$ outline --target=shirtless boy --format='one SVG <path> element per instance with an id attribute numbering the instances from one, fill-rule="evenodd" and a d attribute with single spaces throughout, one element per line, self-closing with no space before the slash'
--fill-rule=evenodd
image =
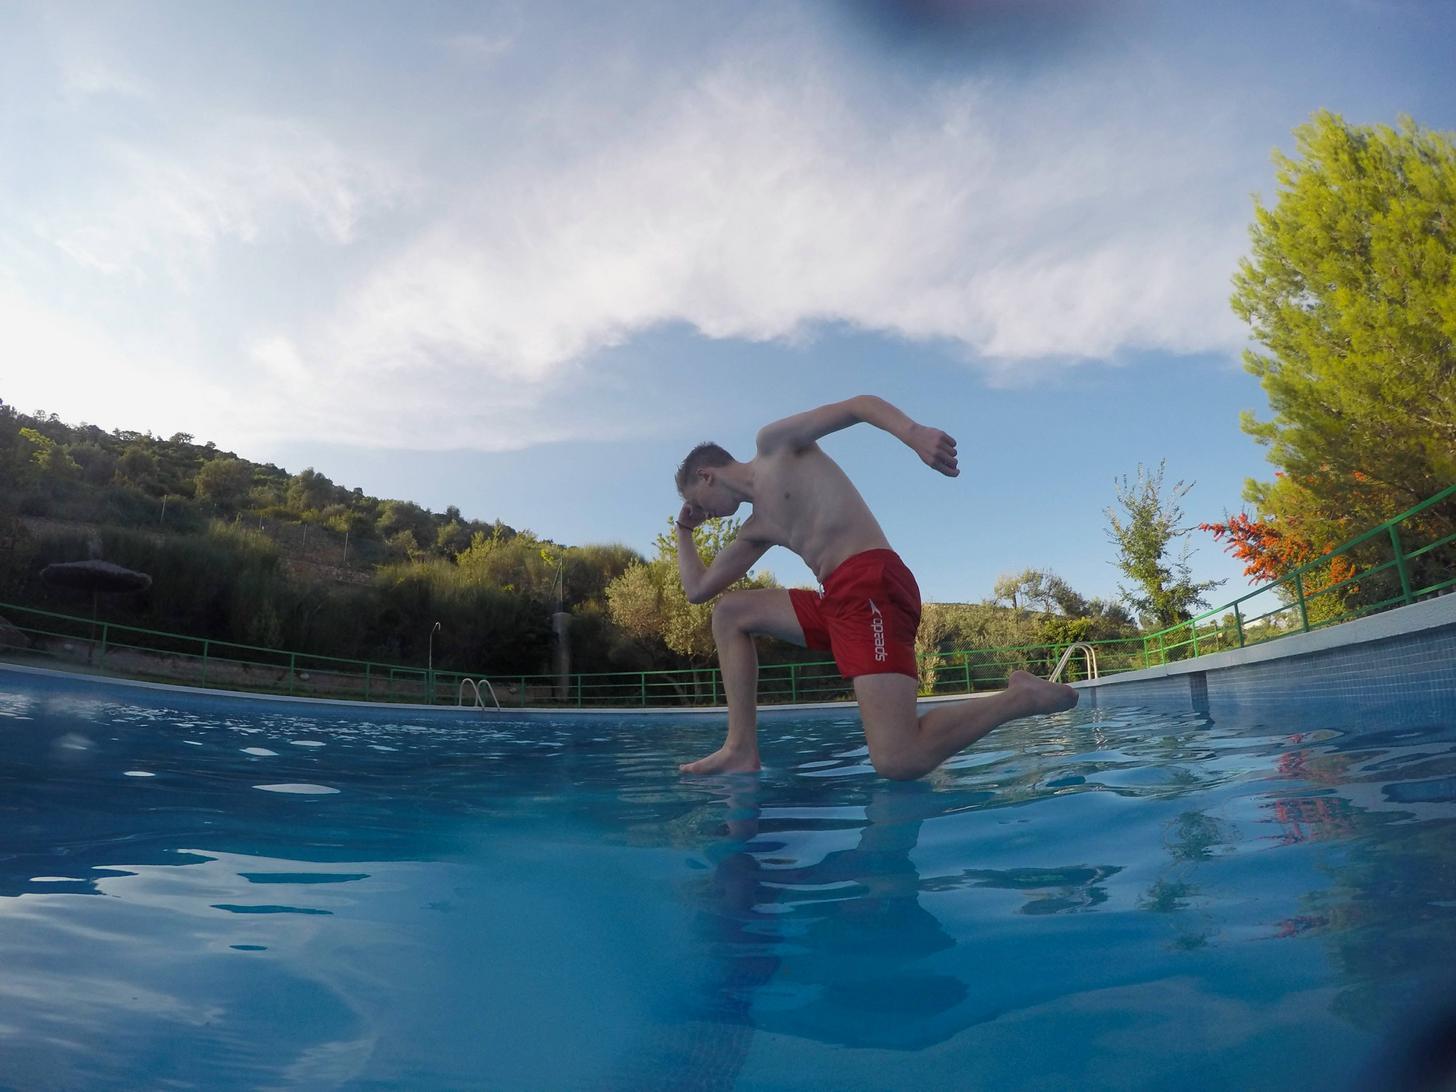
<path id="1" fill-rule="evenodd" d="M 873 766 L 884 777 L 905 780 L 919 777 L 1009 719 L 1070 709 L 1078 703 L 1075 689 L 1014 671 L 1004 692 L 917 712 L 918 672 L 913 646 L 921 608 L 917 585 L 848 476 L 816 443 L 821 437 L 865 421 L 900 439 L 929 467 L 951 478 L 958 475 L 956 444 L 945 432 L 919 424 L 879 397 L 863 395 L 770 423 L 758 433 L 756 455 L 745 464 L 714 443 L 695 447 L 677 471 L 677 485 L 684 502 L 676 521 L 680 575 L 688 600 L 704 603 L 744 576 L 772 545 L 783 545 L 801 556 L 823 584 L 823 594 L 797 589 L 738 590 L 725 595 L 714 609 L 712 622 L 729 711 L 726 741 L 717 752 L 680 768 L 693 774 L 759 770 L 756 724 L 757 659 L 752 637 L 760 634 L 833 653 L 839 672 L 852 679 Z M 692 531 L 708 518 L 730 516 L 745 501 L 754 509 L 735 537 L 705 568 L 693 544 Z"/>

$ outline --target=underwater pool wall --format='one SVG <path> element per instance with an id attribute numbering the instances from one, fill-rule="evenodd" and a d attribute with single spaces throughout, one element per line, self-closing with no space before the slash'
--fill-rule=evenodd
<path id="1" fill-rule="evenodd" d="M 1213 717 L 1254 715 L 1266 721 L 1282 712 L 1298 712 L 1303 723 L 1312 716 L 1344 722 L 1377 719 L 1384 726 L 1407 723 L 1456 722 L 1456 593 L 1307 633 L 1290 635 L 1250 647 L 1073 684 L 1080 691 L 1083 708 L 1112 708 L 1131 705 L 1203 714 Z"/>

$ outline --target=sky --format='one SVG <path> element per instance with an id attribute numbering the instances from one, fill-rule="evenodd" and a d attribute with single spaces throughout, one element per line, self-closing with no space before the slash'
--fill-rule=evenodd
<path id="1" fill-rule="evenodd" d="M 1273 471 L 1237 422 L 1243 409 L 1267 417 L 1267 399 L 1239 362 L 1248 337 L 1227 302 L 1256 199 L 1274 199 L 1273 149 L 1293 150 L 1292 129 L 1323 107 L 1363 125 L 1411 116 L 1428 129 L 1456 130 L 1456 4 L 1399 0 L 1179 3 L 1126 0 L 878 0 L 664 3 L 0 3 L 0 401 L 74 422 L 194 437 L 294 472 L 311 465 L 346 486 L 525 528 L 561 543 L 622 542 L 646 553 L 677 507 L 671 474 L 691 445 L 712 438 L 747 459 L 760 425 L 822 403 L 873 392 L 958 439 L 962 474 L 952 481 L 930 471 L 892 437 L 863 424 L 822 442 L 852 475 L 931 601 L 981 601 L 1002 573 L 1049 568 L 1087 596 L 1114 597 L 1119 583 L 1105 515 L 1120 478 L 1166 460 L 1166 483 L 1194 482 L 1181 504 L 1191 524 L 1241 510 L 1243 482 Z M 1238 564 L 1195 531 L 1194 578 L 1223 580 L 1215 606 L 1245 590 Z M 760 564 L 788 585 L 813 583 L 799 559 L 777 547 Z"/>

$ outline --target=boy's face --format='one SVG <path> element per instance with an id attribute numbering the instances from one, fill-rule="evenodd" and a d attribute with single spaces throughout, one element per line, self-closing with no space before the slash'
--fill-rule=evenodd
<path id="1" fill-rule="evenodd" d="M 712 469 L 699 470 L 697 475 L 683 492 L 683 498 L 706 517 L 721 517 L 733 515 L 740 504 L 718 480 Z"/>

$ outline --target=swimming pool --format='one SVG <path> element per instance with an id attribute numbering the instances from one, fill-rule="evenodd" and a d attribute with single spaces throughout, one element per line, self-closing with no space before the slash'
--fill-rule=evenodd
<path id="1" fill-rule="evenodd" d="M 717 746 L 719 721 L 605 715 L 560 721 L 237 700 L 0 671 L 0 1086 L 19 1088 L 1006 1088 L 1343 1088 L 1456 966 L 1456 726 L 1245 719 L 1238 723 L 1148 709 L 1093 709 L 1011 723 L 921 783 L 896 784 L 874 777 L 853 715 L 833 710 L 765 723 L 763 776 L 683 780 L 675 764 Z"/>

